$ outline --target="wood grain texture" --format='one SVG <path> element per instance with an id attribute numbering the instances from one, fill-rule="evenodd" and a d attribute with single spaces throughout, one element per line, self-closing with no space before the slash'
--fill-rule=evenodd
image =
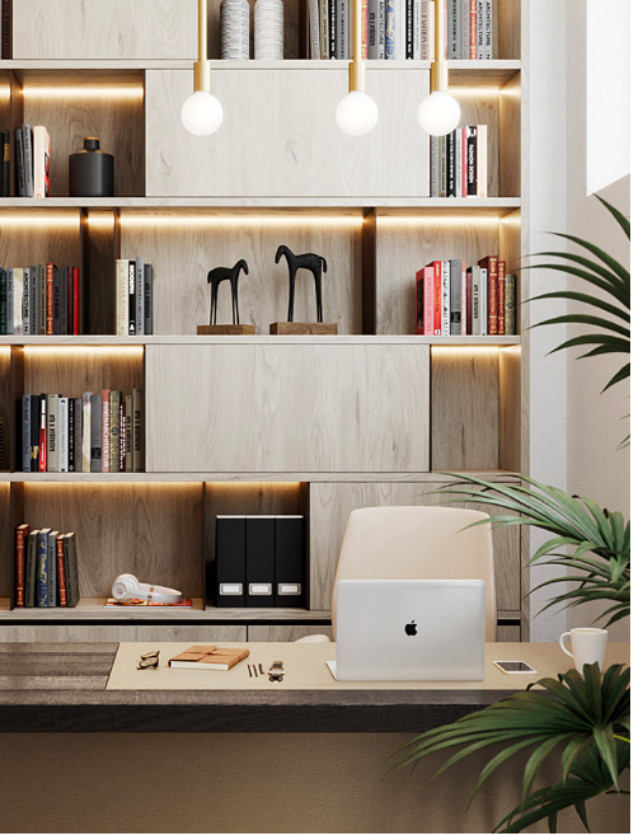
<path id="1" fill-rule="evenodd" d="M 499 53 L 498 57 L 508 59 L 521 57 L 521 0 L 497 0 L 499 8 L 498 24 L 499 44 Z"/>
<path id="2" fill-rule="evenodd" d="M 57 393 L 71 397 L 81 397 L 83 392 L 90 391 L 97 393 L 106 388 L 120 390 L 124 393 L 131 393 L 134 387 L 143 387 L 143 371 L 142 348 L 76 348 L 33 347 L 25 349 L 24 374 L 24 393 Z"/>
<path id="3" fill-rule="evenodd" d="M 84 324 L 86 331 L 91 334 L 115 334 L 115 302 L 116 296 L 115 273 L 115 220 L 113 212 L 90 212 L 90 221 L 84 225 L 87 271 L 83 278 L 84 296 L 87 296 L 87 303 L 84 307 Z"/>
<path id="4" fill-rule="evenodd" d="M 14 573 L 12 569 L 12 561 L 14 558 L 13 529 L 11 521 L 10 502 L 10 492 L 11 488 L 9 484 L 0 484 L 0 597 L 9 597 L 12 587 L 12 577 Z"/>
<path id="5" fill-rule="evenodd" d="M 106 5 L 78 0 L 56 0 L 53 13 L 47 0 L 20 0 L 14 4 L 13 55 L 14 59 L 142 59 L 197 58 L 197 0 L 134 0 L 133 4 L 125 0 L 108 0 Z"/>
<path id="6" fill-rule="evenodd" d="M 499 169 L 499 193 L 508 196 L 520 195 L 521 172 L 521 76 L 515 76 L 501 89 L 499 97 L 499 121 L 498 128 L 500 140 L 497 150 Z"/>
<path id="7" fill-rule="evenodd" d="M 111 74 L 87 71 L 70 76 L 71 85 L 67 98 L 62 95 L 64 78 L 58 80 L 54 72 L 43 73 L 25 71 L 21 73 L 24 92 L 24 118 L 27 123 L 45 125 L 51 137 L 51 160 L 50 183 L 51 196 L 65 196 L 69 195 L 68 168 L 68 156 L 83 149 L 83 141 L 86 136 L 99 137 L 101 150 L 114 155 L 114 194 L 122 196 L 142 196 L 144 192 L 144 173 L 145 165 L 143 96 L 139 95 L 131 98 L 102 97 L 93 94 L 94 87 L 110 86 Z M 142 89 L 142 72 L 121 72 L 115 81 L 122 86 L 131 85 Z M 40 92 L 29 93 L 29 87 L 38 87 Z M 46 87 L 52 88 L 53 95 L 47 94 Z"/>
<path id="8" fill-rule="evenodd" d="M 521 388 L 522 384 L 521 375 L 521 350 L 517 348 L 506 348 L 499 351 L 498 373 L 499 393 L 499 421 L 498 450 L 500 467 L 515 470 L 519 470 L 521 459 Z"/>
<path id="9" fill-rule="evenodd" d="M 352 510 L 370 506 L 437 505 L 445 501 L 448 496 L 432 493 L 440 484 L 375 483 L 331 484 L 311 484 L 310 491 L 310 607 L 315 608 L 326 608 L 330 606 L 331 594 L 339 553 L 348 516 Z M 493 539 L 496 579 L 497 608 L 519 612 L 521 592 L 519 533 L 516 528 L 502 528 L 493 531 Z M 468 508 L 488 512 L 490 508 L 474 504 L 466 504 Z M 465 506 L 460 503 L 452 506 Z"/>
<path id="10" fill-rule="evenodd" d="M 2 656 L 2 644 L 23 641 L 49 642 L 58 641 L 59 645 L 71 642 L 73 649 L 77 642 L 88 641 L 153 641 L 159 642 L 192 640 L 191 643 L 213 641 L 246 641 L 246 626 L 218 626 L 212 625 L 173 626 L 154 624 L 149 625 L 89 624 L 82 623 L 67 625 L 0 625 L 0 656 Z"/>
<path id="11" fill-rule="evenodd" d="M 15 213 L 11 211 L 0 211 L 0 262 L 4 267 L 27 266 L 50 262 L 60 265 L 80 266 L 79 227 L 79 212 L 75 210 L 62 210 L 42 213 L 35 211 L 21 213 L 26 222 L 23 226 L 15 222 Z"/>
<path id="12" fill-rule="evenodd" d="M 150 215 L 141 225 L 136 221 L 127 225 L 123 211 L 121 225 L 122 229 L 121 256 L 129 259 L 141 254 L 154 266 L 154 332 L 158 334 L 195 334 L 197 325 L 209 323 L 210 289 L 207 283 L 207 272 L 217 266 L 231 266 L 244 257 L 249 267 L 249 274 L 241 274 L 238 287 L 240 322 L 254 325 L 258 334 L 268 334 L 269 323 L 287 318 L 289 291 L 288 269 L 284 260 L 277 265 L 274 260 L 277 247 L 283 242 L 295 253 L 315 252 L 326 257 L 328 268 L 323 277 L 323 311 L 326 322 L 337 322 L 340 334 L 358 334 L 362 333 L 361 288 L 360 216 L 337 225 L 335 218 L 318 223 L 301 223 L 300 213 L 296 215 L 295 225 L 288 225 L 284 216 L 279 227 L 264 221 L 259 226 L 248 223 L 241 226 L 231 217 L 226 217 L 226 225 L 206 226 L 203 219 L 216 213 L 200 213 L 199 225 L 192 214 L 190 223 L 169 225 L 153 223 Z M 297 321 L 315 320 L 316 311 L 314 281 L 309 273 L 299 272 L 296 280 L 295 317 Z M 232 322 L 229 284 L 220 285 L 218 296 L 217 323 Z"/>
<path id="13" fill-rule="evenodd" d="M 24 513 L 32 529 L 44 527 L 76 532 L 81 597 L 106 597 L 111 595 L 111 584 L 119 573 L 132 573 L 141 580 L 177 588 L 186 596 L 200 596 L 202 584 L 201 540 L 202 534 L 202 490 L 200 484 L 116 484 L 99 486 L 94 484 L 26 484 L 25 488 Z"/>
<path id="14" fill-rule="evenodd" d="M 494 348 L 478 348 L 470 350 L 455 348 L 431 348 L 431 422 L 431 452 L 432 470 L 457 470 L 498 469 L 498 437 L 499 417 L 498 384 L 498 350 Z"/>
<path id="15" fill-rule="evenodd" d="M 416 326 L 416 295 L 415 280 L 416 272 L 432 260 L 460 259 L 466 261 L 468 265 L 474 264 L 486 255 L 497 253 L 499 225 L 485 217 L 478 223 L 474 216 L 459 225 L 450 217 L 437 219 L 410 216 L 408 220 L 398 217 L 393 221 L 389 216 L 381 218 L 377 211 L 377 334 L 414 334 Z"/>
<path id="16" fill-rule="evenodd" d="M 344 196 L 354 194 L 371 195 L 428 196 L 428 136 L 419 131 L 412 102 L 420 101 L 428 89 L 428 71 L 367 69 L 367 85 L 381 112 L 376 129 L 360 141 L 341 133 L 333 117 L 336 104 L 347 92 L 348 77 L 345 66 L 331 66 L 313 73 L 307 64 L 304 69 L 248 72 L 216 66 L 213 70 L 213 91 L 226 105 L 223 125 L 217 133 L 203 140 L 189 135 L 179 120 L 181 104 L 191 92 L 190 71 L 146 71 L 146 156 L 154 161 L 147 171 L 147 196 L 207 195 L 230 196 Z"/>
<path id="17" fill-rule="evenodd" d="M 327 636 L 332 640 L 332 629 L 330 625 L 318 625 L 308 626 L 301 625 L 297 626 L 248 626 L 248 640 L 255 642 L 293 642 L 305 636 L 316 634 L 322 634 Z"/>
<path id="18" fill-rule="evenodd" d="M 3 425 L 3 458 L 2 469 L 7 470 L 12 467 L 11 459 L 14 446 L 14 438 L 12 434 L 14 419 L 15 402 L 12 387 L 11 361 L 12 353 L 11 348 L 0 348 L 0 419 Z"/>
<path id="19" fill-rule="evenodd" d="M 520 642 L 521 636 L 521 630 L 519 625 L 512 626 L 500 625 L 497 630 L 497 641 L 501 643 L 504 642 Z"/>
<path id="20" fill-rule="evenodd" d="M 194 471 L 349 471 L 422 471 L 428 468 L 429 355 L 427 346 L 339 345 L 322 343 L 291 347 L 231 344 L 224 346 L 146 346 L 147 471 L 190 469 Z M 181 410 L 162 407 L 172 400 L 195 403 L 195 408 Z"/>

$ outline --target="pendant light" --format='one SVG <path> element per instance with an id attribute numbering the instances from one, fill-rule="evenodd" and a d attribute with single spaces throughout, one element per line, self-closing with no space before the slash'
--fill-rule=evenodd
<path id="1" fill-rule="evenodd" d="M 191 133 L 198 136 L 204 136 L 212 134 L 221 126 L 223 119 L 223 108 L 220 102 L 210 91 L 210 62 L 207 56 L 207 0 L 198 0 L 198 60 L 194 65 L 194 93 L 186 99 L 181 110 L 181 117 L 184 127 Z"/>
<path id="2" fill-rule="evenodd" d="M 448 134 L 458 126 L 461 114 L 460 106 L 455 98 L 448 93 L 448 72 L 444 53 L 445 47 L 445 0 L 435 0 L 435 34 L 434 57 L 430 72 L 430 95 L 421 102 L 418 111 L 418 121 L 422 129 L 430 135 L 441 136 Z"/>
<path id="3" fill-rule="evenodd" d="M 366 86 L 366 63 L 362 55 L 362 5 L 361 0 L 353 0 L 352 6 L 353 12 L 353 42 L 352 59 L 349 65 L 349 92 L 338 104 L 336 110 L 336 120 L 339 127 L 344 133 L 353 136 L 359 136 L 364 135 L 372 131 L 378 120 L 378 108 L 374 100 L 365 92 Z"/>

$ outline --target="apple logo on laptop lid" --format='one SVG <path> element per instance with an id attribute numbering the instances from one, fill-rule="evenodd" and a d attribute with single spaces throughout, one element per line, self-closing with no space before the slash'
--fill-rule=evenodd
<path id="1" fill-rule="evenodd" d="M 405 632 L 407 636 L 417 636 L 417 625 L 413 618 L 410 622 L 405 625 Z"/>

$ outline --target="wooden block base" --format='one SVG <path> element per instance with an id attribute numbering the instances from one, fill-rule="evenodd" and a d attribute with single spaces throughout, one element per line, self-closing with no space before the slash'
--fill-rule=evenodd
<path id="1" fill-rule="evenodd" d="M 277 322 L 270 324 L 270 335 L 337 335 L 338 331 L 338 327 L 337 323 L 330 323 Z"/>
<path id="2" fill-rule="evenodd" d="M 197 335 L 255 335 L 255 328 L 253 325 L 243 324 L 229 324 L 225 325 L 201 325 L 197 326 Z"/>

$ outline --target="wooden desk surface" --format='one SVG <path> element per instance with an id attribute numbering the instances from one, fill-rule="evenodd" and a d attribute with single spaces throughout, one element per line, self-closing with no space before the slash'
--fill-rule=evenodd
<path id="1" fill-rule="evenodd" d="M 325 656 L 334 657 L 334 644 L 248 644 L 254 658 L 284 659 L 288 674 L 283 684 L 273 684 L 266 680 L 244 686 L 233 669 L 229 672 L 189 672 L 186 677 L 195 676 L 194 682 L 179 689 L 155 687 L 160 676 L 172 674 L 173 670 L 137 672 L 138 679 L 153 689 L 106 688 L 117 652 L 117 643 L 0 643 L 0 732 L 417 732 L 451 721 L 526 686 L 531 680 L 568 670 L 569 660 L 554 643 L 539 644 L 517 643 L 487 644 L 487 677 L 482 682 L 336 683 L 322 667 Z M 524 659 L 537 669 L 537 676 L 508 676 L 488 666 L 495 659 Z M 606 663 L 629 663 L 629 644 L 609 644 Z M 145 649 L 161 647 L 163 661 L 186 644 L 137 644 L 128 649 L 136 656 Z M 292 682 L 290 659 L 293 663 L 296 679 Z M 308 659 L 317 660 L 317 666 L 310 666 Z M 301 675 L 304 688 L 297 688 Z"/>

